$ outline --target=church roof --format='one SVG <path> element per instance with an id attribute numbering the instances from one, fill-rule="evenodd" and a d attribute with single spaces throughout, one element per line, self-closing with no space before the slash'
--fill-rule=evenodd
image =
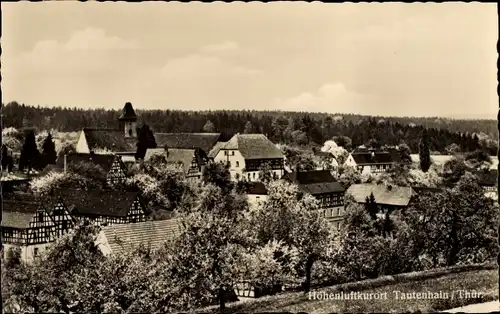
<path id="1" fill-rule="evenodd" d="M 109 129 L 87 128 L 83 129 L 88 146 L 91 151 L 98 149 L 107 149 L 113 152 L 135 152 L 137 149 L 137 139 L 133 138 L 125 138 L 123 130 L 119 129 Z"/>
<path id="2" fill-rule="evenodd" d="M 133 120 L 133 121 L 137 120 L 137 116 L 130 102 L 127 102 L 124 106 L 122 113 L 119 118 L 119 120 Z"/>
<path id="3" fill-rule="evenodd" d="M 155 133 L 154 135 L 158 147 L 164 147 L 182 149 L 193 149 L 198 148 L 202 149 L 207 154 L 215 145 L 219 139 L 221 134 L 219 133 Z"/>

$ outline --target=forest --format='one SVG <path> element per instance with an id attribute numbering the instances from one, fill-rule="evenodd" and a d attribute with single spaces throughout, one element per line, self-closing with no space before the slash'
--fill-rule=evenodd
<path id="1" fill-rule="evenodd" d="M 227 140 L 236 133 L 251 133 L 256 132 L 266 134 L 273 142 L 309 146 L 317 146 L 336 136 L 346 136 L 351 139 L 353 148 L 362 145 L 376 148 L 383 145 L 397 145 L 403 142 L 409 146 L 412 153 L 417 153 L 422 131 L 427 129 L 430 140 L 430 148 L 432 152 L 445 154 L 449 145 L 456 144 L 460 150 L 466 152 L 481 149 L 492 155 L 497 154 L 498 133 L 496 120 L 455 120 L 442 118 L 402 117 L 378 117 L 348 114 L 335 114 L 300 112 L 268 111 L 187 111 L 165 110 L 136 110 L 139 117 L 139 126 L 146 124 L 155 132 L 220 132 L 222 136 L 221 140 Z M 61 132 L 69 132 L 80 131 L 83 127 L 118 128 L 118 118 L 121 106 L 117 106 L 116 110 L 51 107 L 33 106 L 12 102 L 2 106 L 3 128 L 13 127 L 17 129 L 30 128 L 41 130 L 57 130 Z"/>

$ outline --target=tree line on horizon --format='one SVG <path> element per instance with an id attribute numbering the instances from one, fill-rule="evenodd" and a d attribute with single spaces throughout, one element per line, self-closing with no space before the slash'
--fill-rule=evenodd
<path id="1" fill-rule="evenodd" d="M 351 139 L 353 148 L 362 145 L 376 148 L 385 145 L 397 145 L 403 142 L 409 146 L 412 153 L 418 153 L 421 134 L 425 128 L 429 139 L 429 147 L 432 152 L 445 153 L 448 146 L 456 144 L 459 150 L 465 152 L 483 150 L 495 156 L 498 148 L 497 141 L 497 125 L 494 120 L 455 120 L 434 118 L 384 117 L 374 117 L 350 114 L 336 115 L 321 113 L 270 111 L 192 111 L 162 110 L 137 110 L 139 127 L 145 124 L 155 132 L 219 132 L 223 141 L 227 140 L 237 133 L 262 133 L 275 143 L 295 144 L 306 146 L 317 146 L 336 136 L 346 136 Z M 13 127 L 19 129 L 36 127 L 41 130 L 57 130 L 61 132 L 79 131 L 85 127 L 108 128 L 117 128 L 119 110 L 89 109 L 30 106 L 13 102 L 2 107 L 3 115 L 3 127 Z"/>

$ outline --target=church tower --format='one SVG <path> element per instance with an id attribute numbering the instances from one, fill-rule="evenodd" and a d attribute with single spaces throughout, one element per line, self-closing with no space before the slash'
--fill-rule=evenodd
<path id="1" fill-rule="evenodd" d="M 127 102 L 124 107 L 122 113 L 118 119 L 120 121 L 121 127 L 124 131 L 124 134 L 125 138 L 136 138 L 137 136 L 137 115 L 136 115 L 131 103 Z"/>

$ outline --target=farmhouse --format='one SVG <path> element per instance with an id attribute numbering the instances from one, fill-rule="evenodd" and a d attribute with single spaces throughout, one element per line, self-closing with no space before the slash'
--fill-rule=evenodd
<path id="1" fill-rule="evenodd" d="M 358 153 L 351 153 L 348 157 L 344 164 L 347 166 L 353 167 L 363 174 L 368 173 L 380 173 L 385 172 L 393 168 L 395 164 L 399 161 L 399 157 L 397 152 L 360 152 Z"/>
<path id="2" fill-rule="evenodd" d="M 386 210 L 393 211 L 391 210 L 406 208 L 409 204 L 412 198 L 417 193 L 410 187 L 404 187 L 379 184 L 366 183 L 364 184 L 355 184 L 350 186 L 347 191 L 346 194 L 352 195 L 357 203 L 364 204 L 367 198 L 373 193 L 375 201 L 378 205 L 380 210 Z"/>
<path id="3" fill-rule="evenodd" d="M 146 217 L 149 212 L 142 202 L 138 192 L 124 192 L 108 190 L 85 190 L 87 191 L 66 189 L 57 191 L 57 195 L 74 218 L 78 220 L 88 220 L 98 225 L 103 225 L 122 224 L 146 221 Z"/>
<path id="4" fill-rule="evenodd" d="M 267 166 L 274 177 L 279 178 L 284 174 L 284 157 L 280 150 L 263 134 L 241 134 L 237 133 L 226 144 L 219 144 L 219 151 L 210 153 L 215 162 L 221 162 L 227 164 L 233 180 L 240 180 L 244 178 L 249 181 L 259 181 L 259 172 L 262 168 Z"/>
<path id="5" fill-rule="evenodd" d="M 494 169 L 494 170 L 487 169 L 489 170 L 477 171 L 475 174 L 478 179 L 478 181 L 479 185 L 483 188 L 485 192 L 485 196 L 489 197 L 496 200 L 498 199 L 498 170 Z"/>
<path id="6" fill-rule="evenodd" d="M 201 174 L 205 166 L 208 161 L 208 157 L 203 150 L 199 148 L 191 149 L 184 149 L 170 148 L 167 147 L 163 148 L 147 149 L 144 159 L 145 161 L 149 161 L 155 156 L 162 156 L 167 163 L 176 164 L 180 164 L 182 167 L 184 175 L 189 178 L 201 178 Z"/>
<path id="7" fill-rule="evenodd" d="M 30 262 L 37 258 L 42 251 L 46 250 L 47 246 L 56 239 L 56 225 L 49 213 L 44 206 L 33 198 L 28 198 L 23 201 L 16 199 L 8 199 L 3 201 L 3 209 L 1 225 L 2 233 L 2 242 L 4 246 L 4 255 L 10 247 L 21 247 L 21 257 L 25 262 Z"/>
<path id="8" fill-rule="evenodd" d="M 287 181 L 298 185 L 299 190 L 303 193 L 309 194 L 316 198 L 320 202 L 320 206 L 323 216 L 332 222 L 336 228 L 340 228 L 341 221 L 343 220 L 345 212 L 344 205 L 344 198 L 345 190 L 340 183 L 336 181 L 331 172 L 324 170 L 318 171 L 310 171 L 304 172 L 300 171 L 284 174 L 283 179 Z"/>
<path id="9" fill-rule="evenodd" d="M 108 155 L 89 153 L 91 154 L 76 153 L 73 153 L 65 155 L 64 160 L 64 171 L 67 171 L 68 167 L 82 163 L 89 163 L 100 167 L 105 172 L 107 177 L 106 179 L 107 183 L 111 185 L 123 182 L 126 178 L 125 171 L 125 166 L 121 159 L 121 157 L 116 155 Z"/>
<path id="10" fill-rule="evenodd" d="M 167 219 L 169 220 L 150 221 L 127 224 L 119 224 L 103 227 L 98 236 L 96 242 L 102 253 L 106 256 L 112 254 L 120 254 L 128 252 L 142 246 L 146 248 L 157 249 L 168 240 L 175 238 L 180 232 L 180 225 L 178 219 Z"/>

